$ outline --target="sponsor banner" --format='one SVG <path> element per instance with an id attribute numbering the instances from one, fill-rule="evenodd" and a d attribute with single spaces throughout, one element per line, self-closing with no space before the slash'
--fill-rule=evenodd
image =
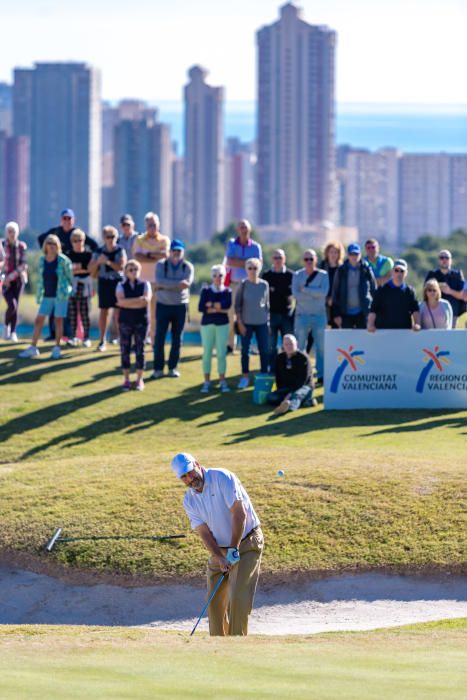
<path id="1" fill-rule="evenodd" d="M 467 408 L 467 330 L 433 330 L 416 332 L 407 330 L 377 330 L 373 335 L 364 330 L 325 330 L 324 409 L 387 408 Z"/>

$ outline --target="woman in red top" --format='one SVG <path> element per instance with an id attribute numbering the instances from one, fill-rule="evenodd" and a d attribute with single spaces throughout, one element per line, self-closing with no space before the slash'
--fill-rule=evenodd
<path id="1" fill-rule="evenodd" d="M 18 311 L 19 298 L 27 280 L 26 245 L 23 241 L 19 241 L 19 225 L 15 222 L 8 222 L 5 227 L 5 238 L 0 244 L 0 248 L 3 253 L 0 257 L 0 263 L 3 280 L 2 291 L 7 305 L 7 309 L 5 314 L 4 339 L 14 342 L 18 342 L 16 330 Z"/>

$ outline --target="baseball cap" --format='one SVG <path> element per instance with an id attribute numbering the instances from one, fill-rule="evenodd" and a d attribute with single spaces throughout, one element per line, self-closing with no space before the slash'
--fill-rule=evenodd
<path id="1" fill-rule="evenodd" d="M 349 245 L 347 249 L 348 254 L 360 254 L 361 252 L 360 246 L 356 243 L 353 243 Z"/>
<path id="2" fill-rule="evenodd" d="M 187 453 L 179 453 L 172 459 L 171 466 L 177 477 L 177 478 L 181 478 L 181 477 L 194 469 L 196 460 L 191 454 Z"/>
<path id="3" fill-rule="evenodd" d="M 394 263 L 394 268 L 396 268 L 398 267 L 406 271 L 408 270 L 408 266 L 406 261 L 403 259 L 397 259 Z"/>
<path id="4" fill-rule="evenodd" d="M 179 239 L 173 239 L 170 246 L 170 250 L 184 250 L 185 248 L 185 244 Z"/>
<path id="5" fill-rule="evenodd" d="M 60 216 L 63 217 L 68 216 L 72 218 L 76 217 L 73 210 L 69 208 L 66 208 L 62 210 Z"/>
<path id="6" fill-rule="evenodd" d="M 134 221 L 131 215 L 129 214 L 123 214 L 120 218 L 120 224 L 129 223 L 134 223 Z"/>

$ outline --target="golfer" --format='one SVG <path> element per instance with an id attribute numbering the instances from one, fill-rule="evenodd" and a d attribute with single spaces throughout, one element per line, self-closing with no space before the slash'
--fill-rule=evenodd
<path id="1" fill-rule="evenodd" d="M 189 453 L 179 453 L 173 459 L 171 465 L 176 475 L 188 488 L 184 500 L 184 507 L 192 527 L 201 538 L 210 555 L 207 568 L 208 599 L 222 574 L 226 575 L 208 608 L 210 636 L 248 635 L 248 617 L 251 611 L 256 590 L 264 541 L 259 521 L 247 493 L 236 475 L 226 469 L 206 469 Z M 238 550 L 238 563 L 229 563 L 236 558 L 234 550 Z"/>

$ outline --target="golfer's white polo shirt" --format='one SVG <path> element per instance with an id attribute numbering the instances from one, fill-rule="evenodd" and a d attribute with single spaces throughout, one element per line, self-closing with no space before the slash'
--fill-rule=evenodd
<path id="1" fill-rule="evenodd" d="M 247 493 L 236 475 L 225 469 L 206 469 L 204 487 L 200 494 L 190 488 L 185 495 L 183 504 L 193 529 L 204 523 L 207 524 L 219 546 L 224 547 L 230 547 L 232 532 L 232 514 L 230 510 L 236 500 L 243 503 L 246 514 L 246 520 L 242 538 L 260 523 Z"/>

